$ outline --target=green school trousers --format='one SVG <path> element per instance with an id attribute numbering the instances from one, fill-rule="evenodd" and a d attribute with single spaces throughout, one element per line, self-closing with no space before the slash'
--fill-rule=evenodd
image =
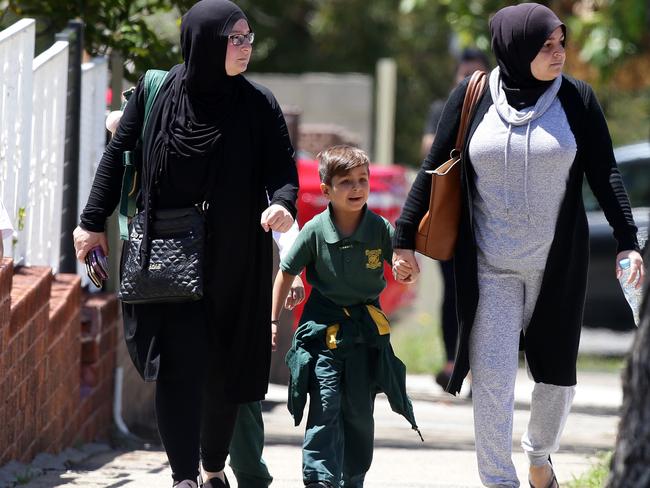
<path id="1" fill-rule="evenodd" d="M 303 478 L 305 482 L 326 481 L 334 487 L 361 488 L 366 474 L 372 462 L 374 437 L 374 422 L 373 415 L 375 395 L 377 391 L 370 365 L 376 363 L 377 348 L 369 348 L 366 344 L 358 344 L 343 357 L 326 348 L 318 352 L 309 380 L 309 389 L 310 401 L 303 447 Z"/>
<path id="2" fill-rule="evenodd" d="M 262 413 L 261 402 L 257 401 L 240 405 L 238 414 L 230 447 L 230 466 L 236 476 L 238 488 L 267 488 L 271 483 L 273 479 L 269 472 L 265 462 L 262 457 L 264 442 L 264 427 Z"/>

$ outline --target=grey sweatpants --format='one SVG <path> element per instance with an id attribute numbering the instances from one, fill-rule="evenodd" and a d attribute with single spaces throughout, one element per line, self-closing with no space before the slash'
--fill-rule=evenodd
<path id="1" fill-rule="evenodd" d="M 541 286 L 543 270 L 516 271 L 499 269 L 489 264 L 479 255 L 478 270 L 479 299 L 476 316 L 470 338 L 470 365 L 472 376 L 472 391 L 477 458 L 480 476 L 484 485 L 488 487 L 520 487 L 512 460 L 512 431 L 514 404 L 514 388 L 518 365 L 518 348 L 521 331 L 526 329 L 531 318 Z M 522 446 L 534 466 L 546 464 L 549 455 L 558 449 L 560 436 L 565 424 L 576 388 L 539 383 L 535 383 L 531 401 L 531 413 L 527 430 L 522 439 Z"/>

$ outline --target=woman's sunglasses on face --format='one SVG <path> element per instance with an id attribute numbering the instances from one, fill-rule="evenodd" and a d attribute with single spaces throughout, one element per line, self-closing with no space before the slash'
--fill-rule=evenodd
<path id="1" fill-rule="evenodd" d="M 242 45 L 246 42 L 247 44 L 252 45 L 254 41 L 255 37 L 254 31 L 247 34 L 232 34 L 228 36 L 228 38 L 233 46 L 237 47 Z"/>

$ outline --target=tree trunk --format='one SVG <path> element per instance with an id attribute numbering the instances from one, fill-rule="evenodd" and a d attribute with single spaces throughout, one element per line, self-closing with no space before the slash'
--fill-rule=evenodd
<path id="1" fill-rule="evenodd" d="M 650 487 L 650 310 L 648 298 L 650 287 L 646 287 L 640 326 L 624 373 L 623 384 L 624 397 L 623 401 L 622 414 L 610 476 L 607 483 L 607 488 L 643 488 Z M 650 256 L 646 252 L 646 259 Z"/>

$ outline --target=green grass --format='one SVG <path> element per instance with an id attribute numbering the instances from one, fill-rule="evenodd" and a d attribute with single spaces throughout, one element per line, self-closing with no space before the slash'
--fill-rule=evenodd
<path id="1" fill-rule="evenodd" d="M 393 327 L 391 341 L 397 355 L 406 365 L 408 373 L 431 374 L 440 370 L 445 362 L 445 354 L 441 334 L 441 330 L 437 319 L 430 313 L 421 313 L 414 316 L 410 316 L 404 320 L 397 320 Z M 592 355 L 579 355 L 577 365 L 578 371 L 614 373 L 620 373 L 625 366 L 625 358 L 621 357 L 596 356 Z M 524 368 L 523 356 L 521 356 L 520 366 Z"/>
<path id="2" fill-rule="evenodd" d="M 579 355 L 577 365 L 578 371 L 600 372 L 611 373 L 620 373 L 624 368 L 626 364 L 626 358 L 622 357 L 599 356 L 587 355 Z"/>
<path id="3" fill-rule="evenodd" d="M 441 335 L 441 331 L 438 321 L 431 313 L 420 313 L 410 316 L 405 320 L 397 320 L 395 325 L 392 329 L 391 342 L 397 355 L 405 364 L 409 373 L 432 374 L 440 370 L 445 362 L 445 353 Z"/>
<path id="4" fill-rule="evenodd" d="M 610 471 L 609 467 L 611 462 L 612 452 L 603 452 L 598 455 L 598 462 L 587 472 L 578 478 L 575 478 L 564 486 L 567 488 L 602 488 L 604 485 Z"/>

